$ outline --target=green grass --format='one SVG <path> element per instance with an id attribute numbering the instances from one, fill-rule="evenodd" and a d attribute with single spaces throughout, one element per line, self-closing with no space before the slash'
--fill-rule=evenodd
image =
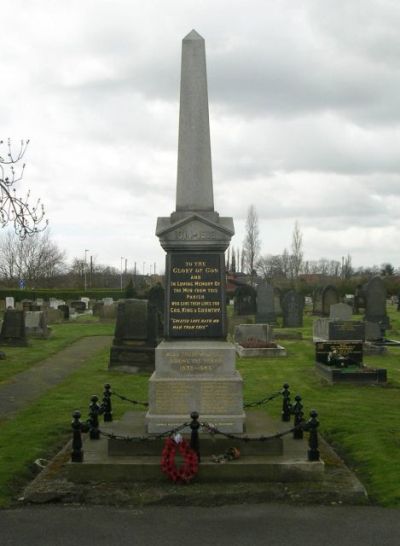
<path id="1" fill-rule="evenodd" d="M 387 356 L 366 357 L 365 361 L 368 365 L 387 368 L 389 381 L 385 386 L 328 385 L 314 373 L 314 347 L 311 340 L 312 316 L 306 316 L 303 331 L 304 341 L 283 341 L 288 351 L 288 358 L 267 358 L 237 359 L 237 366 L 244 378 L 244 397 L 246 402 L 255 401 L 279 389 L 286 380 L 290 384 L 292 395 L 301 394 L 306 412 L 315 407 L 319 414 L 321 432 L 333 445 L 364 483 L 372 501 L 385 506 L 400 507 L 400 477 L 398 469 L 400 441 L 400 422 L 398 415 L 400 388 L 400 348 L 390 348 Z M 98 355 L 84 363 L 82 368 L 11 420 L 0 423 L 0 506 L 6 506 L 15 495 L 22 483 L 32 476 L 31 469 L 33 461 L 40 457 L 47 457 L 62 445 L 70 435 L 71 412 L 79 407 L 85 419 L 91 394 L 101 395 L 103 383 L 110 382 L 115 390 L 131 398 L 142 400 L 147 400 L 148 384 L 148 375 L 129 375 L 108 371 L 109 350 L 103 350 Z M 388 332 L 388 337 L 400 340 L 400 313 L 390 306 L 389 313 L 392 319 L 392 331 Z M 114 414 L 117 418 L 133 407 L 114 398 Z M 279 400 L 274 400 L 263 409 L 278 417 L 281 409 Z M 101 329 L 103 325 L 99 324 L 91 326 Z"/>
<path id="2" fill-rule="evenodd" d="M 29 347 L 14 347 L 0 346 L 0 350 L 6 354 L 6 359 L 0 362 L 0 384 L 5 381 L 10 379 L 12 376 L 25 370 L 37 363 L 58 352 L 72 343 L 77 340 L 87 336 L 98 335 L 112 335 L 114 332 L 114 322 L 100 322 L 97 317 L 83 316 L 67 323 L 55 324 L 51 326 L 52 333 L 48 340 L 29 338 Z"/>

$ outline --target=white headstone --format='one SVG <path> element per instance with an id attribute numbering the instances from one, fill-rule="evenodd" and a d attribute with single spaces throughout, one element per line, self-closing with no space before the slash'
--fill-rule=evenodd
<path id="1" fill-rule="evenodd" d="M 81 297 L 80 300 L 81 301 L 85 303 L 86 307 L 87 310 L 89 308 L 89 304 L 90 298 L 86 297 Z"/>
<path id="2" fill-rule="evenodd" d="M 15 307 L 14 298 L 12 297 L 6 297 L 5 300 L 6 309 L 11 308 L 9 307 L 13 308 Z"/>

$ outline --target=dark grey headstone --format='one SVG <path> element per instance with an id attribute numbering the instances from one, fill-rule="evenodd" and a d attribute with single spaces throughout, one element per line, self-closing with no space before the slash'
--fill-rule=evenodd
<path id="1" fill-rule="evenodd" d="M 27 342 L 25 330 L 25 325 L 24 312 L 21 310 L 7 309 L 5 313 L 0 336 L 0 345 L 21 346 L 26 346 Z"/>
<path id="2" fill-rule="evenodd" d="M 284 294 L 282 300 L 283 322 L 283 327 L 302 327 L 303 324 L 304 299 L 303 295 L 293 290 L 290 290 Z"/>
<path id="3" fill-rule="evenodd" d="M 114 338 L 110 353 L 110 367 L 134 367 L 139 370 L 148 371 L 153 371 L 154 367 L 155 349 L 157 342 L 157 326 L 155 308 L 149 305 L 148 300 L 128 299 L 118 304 L 117 315 Z"/>
<path id="4" fill-rule="evenodd" d="M 102 316 L 102 312 L 105 305 L 104 301 L 97 301 L 93 306 L 92 312 L 93 310 L 93 316 L 101 317 Z"/>
<path id="5" fill-rule="evenodd" d="M 322 293 L 322 313 L 325 317 L 330 315 L 330 306 L 339 302 L 339 298 L 337 290 L 334 286 L 328 285 L 323 288 Z"/>
<path id="6" fill-rule="evenodd" d="M 76 311 L 74 312 L 80 313 L 84 313 L 86 309 L 86 303 L 83 301 L 73 301 L 70 303 L 70 307 Z"/>
<path id="7" fill-rule="evenodd" d="M 361 366 L 363 359 L 363 346 L 362 342 L 352 341 L 345 342 L 337 341 L 331 341 L 329 342 L 318 342 L 315 344 L 316 352 L 316 361 L 323 364 L 341 367 L 346 367 L 350 365 L 354 365 Z"/>
<path id="8" fill-rule="evenodd" d="M 147 300 L 132 299 L 118 304 L 117 317 L 115 331 L 115 338 L 117 342 L 136 341 L 145 341 L 148 337 L 147 325 L 148 319 L 148 304 Z"/>
<path id="9" fill-rule="evenodd" d="M 248 285 L 244 285 L 238 287 L 235 292 L 234 297 L 234 311 L 235 315 L 241 316 L 246 315 L 251 315 L 256 313 L 256 292 L 253 287 Z"/>
<path id="10" fill-rule="evenodd" d="M 281 303 L 282 299 L 282 292 L 280 288 L 278 287 L 274 287 L 274 306 L 276 317 L 281 317 L 283 312 Z"/>
<path id="11" fill-rule="evenodd" d="M 164 333 L 164 321 L 165 299 L 165 290 L 161 284 L 157 284 L 152 286 L 148 292 L 148 299 L 149 305 L 153 310 L 156 315 L 158 334 L 159 337 L 163 337 Z"/>
<path id="12" fill-rule="evenodd" d="M 257 304 L 256 323 L 274 323 L 276 320 L 276 316 L 274 302 L 274 287 L 267 282 L 264 282 L 257 286 Z"/>
<path id="13" fill-rule="evenodd" d="M 58 309 L 62 312 L 64 321 L 65 320 L 69 320 L 70 313 L 69 306 L 65 304 L 62 304 L 58 306 Z"/>
<path id="14" fill-rule="evenodd" d="M 312 297 L 313 305 L 313 314 L 317 315 L 321 315 L 322 313 L 322 287 L 318 287 L 314 289 Z"/>
<path id="15" fill-rule="evenodd" d="M 386 310 L 386 288 L 383 281 L 380 277 L 376 276 L 371 279 L 367 284 L 365 290 L 366 297 L 365 320 L 371 322 L 379 323 L 382 329 L 384 330 L 389 327 L 389 319 Z"/>

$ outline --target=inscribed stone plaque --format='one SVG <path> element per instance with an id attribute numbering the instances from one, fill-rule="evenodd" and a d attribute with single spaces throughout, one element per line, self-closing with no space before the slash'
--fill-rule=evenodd
<path id="1" fill-rule="evenodd" d="M 223 267 L 223 255 L 219 253 L 201 253 L 197 254 L 171 253 L 167 258 L 167 297 L 166 312 L 167 338 L 223 338 L 225 330 L 225 313 Z"/>
<path id="2" fill-rule="evenodd" d="M 195 378 L 201 376 L 230 376 L 235 373 L 235 349 L 233 344 L 228 344 L 223 341 L 186 341 L 182 340 L 170 341 L 163 341 L 158 345 L 156 353 L 156 371 L 158 377 L 191 377 Z"/>
<path id="3" fill-rule="evenodd" d="M 207 415 L 211 414 L 222 415 L 234 414 L 238 415 L 243 413 L 242 387 L 242 382 L 238 373 L 230 378 L 218 379 L 203 379 L 196 382 L 182 379 L 170 380 L 164 381 L 160 380 L 156 382 L 150 380 L 149 386 L 150 388 L 149 394 L 154 414 L 167 414 L 171 415 L 182 414 L 183 417 L 182 422 L 189 417 L 191 411 L 196 411 L 201 415 Z"/>
<path id="4" fill-rule="evenodd" d="M 348 364 L 352 364 L 361 365 L 363 358 L 363 346 L 362 342 L 343 342 L 338 341 L 334 342 L 319 342 L 315 344 L 316 352 L 316 361 L 323 364 L 329 364 L 333 361 L 331 359 L 333 354 L 348 359 Z"/>

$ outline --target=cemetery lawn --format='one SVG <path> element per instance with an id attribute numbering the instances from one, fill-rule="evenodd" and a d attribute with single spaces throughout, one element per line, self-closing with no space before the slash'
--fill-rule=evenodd
<path id="1" fill-rule="evenodd" d="M 69 322 L 51 325 L 52 335 L 47 339 L 39 339 L 29 338 L 29 347 L 14 347 L 0 346 L 0 350 L 6 354 L 6 359 L 0 361 L 0 384 L 9 379 L 14 375 L 27 369 L 39 362 L 56 353 L 80 339 L 87 336 L 104 335 L 113 335 L 114 331 L 114 321 L 100 322 L 98 317 L 82 316 L 75 319 Z"/>
<path id="2" fill-rule="evenodd" d="M 302 341 L 281 341 L 288 351 L 288 357 L 268 359 L 259 358 L 237 359 L 237 366 L 244 378 L 244 402 L 256 401 L 280 389 L 285 381 L 289 383 L 292 396 L 302 394 L 306 417 L 311 409 L 317 409 L 320 421 L 320 431 L 333 446 L 364 484 L 372 502 L 385 506 L 400 507 L 400 478 L 398 470 L 400 439 L 400 422 L 398 415 L 400 388 L 400 348 L 390 348 L 387 356 L 365 357 L 364 362 L 372 366 L 387 368 L 389 382 L 384 386 L 328 385 L 314 373 L 314 347 L 311 340 L 312 317 L 306 315 Z M 115 391 L 133 399 L 147 401 L 148 374 L 129 375 L 108 370 L 109 350 L 105 349 L 86 361 L 78 371 L 9 421 L 0 421 L 0 506 L 7 506 L 17 498 L 23 485 L 33 476 L 33 462 L 40 457 L 49 458 L 64 445 L 70 437 L 71 412 L 80 408 L 85 419 L 90 396 L 95 393 L 101 396 L 104 384 L 109 382 Z M 393 328 L 387 335 L 393 339 L 400 339 L 400 313 L 388 306 Z M 113 402 L 114 417 L 118 419 L 126 411 L 134 409 L 142 411 L 142 407 L 135 407 L 114 397 Z M 262 408 L 278 418 L 281 408 L 279 398 Z M 92 325 L 101 330 L 108 325 Z"/>

